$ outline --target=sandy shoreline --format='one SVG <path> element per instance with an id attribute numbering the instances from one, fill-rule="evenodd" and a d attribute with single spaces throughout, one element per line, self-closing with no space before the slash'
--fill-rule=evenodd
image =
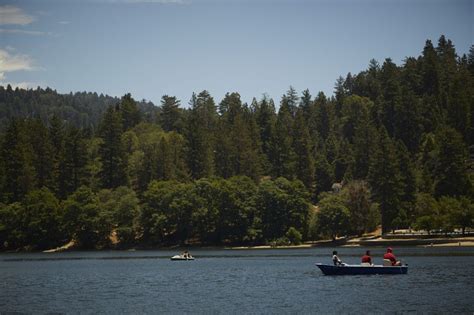
<path id="1" fill-rule="evenodd" d="M 411 239 L 384 239 L 379 237 L 374 239 L 366 240 L 368 239 L 352 239 L 345 241 L 340 239 L 333 242 L 328 240 L 324 241 L 308 243 L 297 245 L 275 246 L 266 245 L 260 246 L 248 246 L 226 247 L 226 249 L 242 250 L 243 249 L 296 249 L 301 248 L 324 247 L 384 247 L 388 245 L 396 246 L 431 247 L 474 247 L 474 237 L 454 238 L 444 238 L 422 239 L 413 238 Z"/>
<path id="2" fill-rule="evenodd" d="M 441 238 L 423 239 L 419 238 L 401 239 L 392 238 L 386 239 L 379 237 L 358 238 L 346 239 L 341 238 L 335 241 L 325 240 L 310 242 L 298 245 L 289 245 L 275 246 L 269 245 L 247 246 L 191 246 L 155 247 L 141 247 L 117 249 L 96 249 L 96 251 L 107 250 L 129 251 L 142 250 L 178 250 L 191 248 L 200 249 L 216 249 L 239 250 L 257 250 L 280 249 L 298 249 L 322 247 L 374 247 L 397 246 L 422 247 L 474 247 L 474 237 L 470 236 L 469 237 L 449 238 Z M 74 247 L 74 241 L 60 247 L 42 251 L 45 253 L 51 253 L 69 251 L 82 251 Z"/>

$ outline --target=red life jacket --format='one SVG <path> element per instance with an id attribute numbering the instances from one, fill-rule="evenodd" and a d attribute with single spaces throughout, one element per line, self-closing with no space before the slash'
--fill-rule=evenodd
<path id="1" fill-rule="evenodd" d="M 371 257 L 367 255 L 364 255 L 362 258 L 362 263 L 371 263 L 369 264 L 373 263 L 371 261 Z"/>
<path id="2" fill-rule="evenodd" d="M 393 253 L 389 252 L 390 253 L 385 253 L 383 257 L 385 259 L 389 259 L 391 261 L 392 265 L 395 265 L 397 261 L 396 258 Z"/>

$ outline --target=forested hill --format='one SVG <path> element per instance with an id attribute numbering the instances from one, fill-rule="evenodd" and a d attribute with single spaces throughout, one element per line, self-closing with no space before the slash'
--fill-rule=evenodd
<path id="1" fill-rule="evenodd" d="M 300 94 L 291 87 L 277 102 L 265 97 L 248 104 L 242 103 L 239 93 L 228 93 L 218 105 L 207 91 L 192 95 L 189 108 L 184 109 L 175 97 L 163 95 L 157 116 L 145 119 L 139 104 L 128 94 L 118 100 L 91 94 L 59 95 L 49 90 L 29 91 L 1 89 L 1 111 L 23 119 L 3 120 L 5 127 L 0 139 L 0 246 L 9 249 L 22 247 L 45 248 L 62 244 L 71 240 L 84 247 L 110 246 L 110 235 L 115 235 L 119 246 L 193 244 L 252 244 L 297 242 L 324 237 L 361 234 L 381 224 L 384 232 L 397 228 L 451 231 L 474 226 L 472 147 L 474 142 L 474 45 L 468 55 L 458 56 L 452 42 L 441 35 L 436 46 L 427 40 L 420 56 L 407 58 L 400 66 L 387 59 L 380 63 L 371 59 L 367 70 L 337 79 L 334 96 L 328 97 L 321 92 L 313 97 L 307 89 Z M 100 121 L 97 129 L 82 128 Z M 46 110 L 40 112 L 41 104 L 47 104 Z M 13 114 L 15 108 L 25 109 Z M 38 116 L 50 119 L 30 119 Z M 97 101 L 103 109 L 95 108 Z"/>
<path id="2" fill-rule="evenodd" d="M 121 99 L 106 95 L 87 92 L 81 92 L 66 94 L 59 94 L 50 88 L 42 89 L 41 88 L 26 90 L 18 88 L 14 90 L 9 86 L 0 86 L 0 129 L 4 129 L 10 119 L 15 118 L 38 118 L 46 123 L 55 115 L 64 121 L 79 128 L 89 128 L 93 129 L 97 127 L 102 116 L 108 107 L 119 103 Z M 150 102 L 143 101 L 137 102 L 138 107 L 143 114 L 143 117 L 149 120 L 157 116 L 157 108 Z"/>

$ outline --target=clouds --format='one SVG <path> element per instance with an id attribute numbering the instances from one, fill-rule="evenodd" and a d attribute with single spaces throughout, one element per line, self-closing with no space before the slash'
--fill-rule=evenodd
<path id="1" fill-rule="evenodd" d="M 28 71 L 30 70 L 34 70 L 33 61 L 28 55 L 20 54 L 12 54 L 8 51 L 0 48 L 0 73 L 16 71 L 24 70 Z"/>
<path id="2" fill-rule="evenodd" d="M 39 69 L 34 64 L 33 60 L 30 56 L 23 54 L 14 53 L 12 48 L 7 48 L 7 50 L 3 49 L 0 49 L 0 85 L 4 85 L 9 84 L 14 88 L 18 87 L 26 89 L 27 88 L 32 88 L 38 85 L 38 84 L 30 82 L 20 82 L 14 83 L 8 82 L 4 82 L 7 78 L 6 74 L 10 72 L 23 71 L 31 71 Z"/>
<path id="3" fill-rule="evenodd" d="M 18 34 L 29 35 L 38 36 L 51 35 L 53 34 L 49 32 L 37 31 L 28 30 L 16 29 L 7 29 L 1 28 L 0 31 L 0 35 L 1 33 L 10 34 Z"/>
<path id="4" fill-rule="evenodd" d="M 0 25 L 27 25 L 32 23 L 35 19 L 34 17 L 27 14 L 21 9 L 17 7 L 9 5 L 0 6 Z"/>
<path id="5" fill-rule="evenodd" d="M 50 35 L 54 33 L 35 30 L 31 30 L 20 28 L 12 28 L 18 26 L 26 26 L 30 24 L 37 19 L 34 17 L 24 12 L 21 8 L 10 5 L 0 5 L 0 26 L 3 25 L 8 26 L 6 27 L 0 28 L 0 34 L 23 35 L 41 36 Z"/>

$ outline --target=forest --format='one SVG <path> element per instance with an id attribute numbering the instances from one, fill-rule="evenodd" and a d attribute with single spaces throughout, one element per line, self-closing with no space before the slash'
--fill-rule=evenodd
<path id="1" fill-rule="evenodd" d="M 381 226 L 384 233 L 403 228 L 447 232 L 474 228 L 474 45 L 467 55 L 458 56 L 452 41 L 441 35 L 436 46 L 427 39 L 420 56 L 405 58 L 402 65 L 396 65 L 389 57 L 381 63 L 371 59 L 366 70 L 337 79 L 332 97 L 320 92 L 313 97 L 307 89 L 299 93 L 291 86 L 277 103 L 266 95 L 247 104 L 243 102 L 237 92 L 227 93 L 218 104 L 208 91 L 193 93 L 186 106 L 174 96 L 164 95 L 159 106 L 145 101 L 136 101 L 129 93 L 119 99 L 94 93 L 59 94 L 50 88 L 25 90 L 0 87 L 0 250 L 40 250 L 57 247 L 74 240 L 77 248 L 119 248 L 185 245 L 229 245 L 296 244 L 306 241 L 364 234 Z"/>

